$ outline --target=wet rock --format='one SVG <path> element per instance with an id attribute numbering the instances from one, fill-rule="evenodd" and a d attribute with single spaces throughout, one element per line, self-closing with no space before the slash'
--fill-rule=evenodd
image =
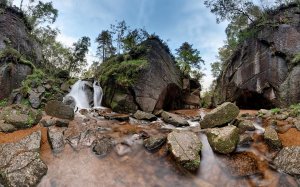
<path id="1" fill-rule="evenodd" d="M 230 125 L 229 126 L 218 128 L 209 129 L 207 133 L 207 137 L 210 145 L 214 151 L 224 154 L 227 154 L 233 152 L 236 148 L 237 145 L 239 141 L 239 131 L 237 127 Z"/>
<path id="2" fill-rule="evenodd" d="M 56 121 L 55 119 L 49 118 L 45 118 L 47 119 L 43 118 L 45 119 L 40 120 L 40 123 L 45 127 L 49 127 L 55 125 Z"/>
<path id="3" fill-rule="evenodd" d="M 265 129 L 264 138 L 266 142 L 271 148 L 276 149 L 280 149 L 282 146 L 281 142 L 276 131 L 270 126 L 269 126 Z"/>
<path id="4" fill-rule="evenodd" d="M 124 121 L 128 121 L 130 116 L 131 115 L 125 114 L 103 114 L 103 116 L 105 119 L 112 120 Z"/>
<path id="5" fill-rule="evenodd" d="M 240 152 L 242 153 L 237 153 L 231 154 L 227 156 L 220 157 L 220 161 L 219 163 L 223 169 L 231 175 L 235 177 L 242 177 L 249 176 L 255 174 L 260 173 L 258 165 L 258 161 L 259 159 L 254 153 L 250 152 Z"/>
<path id="6" fill-rule="evenodd" d="M 150 113 L 144 112 L 139 110 L 134 114 L 134 118 L 138 119 L 139 120 L 143 120 L 154 121 L 158 118 L 156 116 Z"/>
<path id="7" fill-rule="evenodd" d="M 167 137 L 167 143 L 170 151 L 173 156 L 178 163 L 188 170 L 195 170 L 199 168 L 200 164 L 200 152 L 202 148 L 202 144 L 200 140 L 196 134 L 192 132 L 186 131 L 176 132 L 178 131 L 174 131 L 170 133 L 169 133 Z"/>
<path id="8" fill-rule="evenodd" d="M 268 110 L 264 109 L 260 109 L 258 112 L 258 116 L 265 118 L 268 118 L 272 116 L 272 112 Z"/>
<path id="9" fill-rule="evenodd" d="M 0 115 L 0 120 L 3 120 L 5 123 L 13 125 L 16 129 L 22 129 L 31 127 L 39 122 L 41 118 L 41 113 L 38 111 L 26 106 L 22 105 L 10 105 L 12 106 L 5 107 L 2 111 Z"/>
<path id="10" fill-rule="evenodd" d="M 285 120 L 289 117 L 288 114 L 277 114 L 275 117 L 275 119 L 280 120 Z"/>
<path id="11" fill-rule="evenodd" d="M 202 121 L 200 122 L 201 128 L 212 128 L 218 126 L 220 126 L 230 122 L 235 119 L 238 115 L 239 113 L 239 109 L 235 104 L 228 102 L 226 102 L 211 111 L 205 115 Z"/>
<path id="12" fill-rule="evenodd" d="M 93 152 L 98 155 L 102 157 L 103 157 L 110 153 L 113 148 L 114 145 L 112 137 L 106 136 L 103 137 L 97 140 L 92 144 L 94 144 L 93 148 Z"/>
<path id="13" fill-rule="evenodd" d="M 82 109 L 78 112 L 83 115 L 86 115 L 90 112 L 86 109 Z"/>
<path id="14" fill-rule="evenodd" d="M 166 141 L 166 136 L 160 135 L 155 135 L 157 136 L 152 136 L 144 140 L 144 147 L 149 151 L 153 151 L 157 150 L 163 146 Z"/>
<path id="15" fill-rule="evenodd" d="M 34 93 L 36 92 L 31 91 L 29 96 L 29 100 L 30 104 L 32 107 L 33 108 L 38 109 L 40 107 L 41 103 L 40 94 L 38 93 Z"/>
<path id="16" fill-rule="evenodd" d="M 253 138 L 251 135 L 247 134 L 241 134 L 239 137 L 239 143 L 238 144 L 242 146 L 244 145 L 248 145 L 255 140 Z"/>
<path id="17" fill-rule="evenodd" d="M 115 148 L 116 151 L 119 156 L 123 156 L 131 152 L 132 152 L 132 151 L 129 145 L 124 144 L 120 143 L 122 144 L 117 144 Z"/>
<path id="18" fill-rule="evenodd" d="M 65 129 L 53 126 L 48 128 L 48 140 L 54 152 L 61 152 L 64 148 L 65 144 L 64 140 L 64 136 L 63 134 Z"/>
<path id="19" fill-rule="evenodd" d="M 41 179 L 47 172 L 47 167 L 44 162 L 40 158 L 39 152 L 41 141 L 41 131 L 35 132 L 21 140 L 20 142 L 16 143 L 12 143 L 0 144 L 0 172 L 1 174 L 0 179 L 1 183 L 5 186 L 10 186 L 14 187 L 21 186 L 36 186 Z"/>
<path id="20" fill-rule="evenodd" d="M 68 127 L 70 122 L 70 120 L 64 119 L 57 119 L 55 123 L 56 126 L 59 127 Z"/>
<path id="21" fill-rule="evenodd" d="M 62 102 L 54 100 L 50 101 L 46 104 L 45 111 L 47 114 L 48 115 L 59 118 L 73 120 L 74 118 L 74 111 L 71 107 L 67 105 Z"/>
<path id="22" fill-rule="evenodd" d="M 287 173 L 291 175 L 300 175 L 300 146 L 294 146 L 290 147 L 286 147 L 282 149 L 281 150 L 277 155 L 273 162 L 274 162 L 275 165 L 277 169 L 283 172 Z"/>
<path id="23" fill-rule="evenodd" d="M 11 132 L 18 130 L 12 125 L 7 123 L 6 124 L 4 120 L 0 120 L 0 132 L 8 133 Z"/>
<path id="24" fill-rule="evenodd" d="M 188 125 L 187 119 L 186 121 L 183 117 L 181 117 L 178 115 L 167 112 L 164 111 L 161 116 L 162 116 L 164 122 L 171 124 L 177 127 L 185 126 L 189 126 Z"/>
<path id="25" fill-rule="evenodd" d="M 238 126 L 240 133 L 242 133 L 246 131 L 255 131 L 255 127 L 252 121 L 248 120 L 245 120 L 241 121 L 238 125 Z"/>

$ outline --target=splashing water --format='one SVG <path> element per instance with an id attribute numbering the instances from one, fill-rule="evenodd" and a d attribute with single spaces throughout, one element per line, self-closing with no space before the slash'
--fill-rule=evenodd
<path id="1" fill-rule="evenodd" d="M 93 97 L 94 101 L 94 108 L 101 108 L 101 104 L 103 95 L 102 87 L 101 89 L 99 82 L 98 81 L 94 81 L 93 85 L 94 91 Z"/>

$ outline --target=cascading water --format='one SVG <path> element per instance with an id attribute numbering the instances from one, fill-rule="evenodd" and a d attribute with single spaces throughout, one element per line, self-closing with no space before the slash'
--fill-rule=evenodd
<path id="1" fill-rule="evenodd" d="M 98 107 L 97 108 L 101 107 L 102 96 L 103 94 L 102 89 L 97 81 L 94 82 L 93 87 L 94 91 L 93 92 L 93 98 L 89 98 L 86 87 L 91 85 L 90 84 L 88 81 L 86 81 L 78 80 L 72 87 L 70 93 L 65 96 L 64 98 L 64 102 L 67 103 L 71 101 L 71 104 L 73 101 L 74 109 L 75 111 L 79 109 L 87 109 L 91 108 L 91 99 L 93 99 L 93 101 L 94 107 Z"/>
<path id="2" fill-rule="evenodd" d="M 95 81 L 94 80 L 93 86 L 94 92 L 93 96 L 94 102 L 94 108 L 101 108 L 101 104 L 103 95 L 102 87 L 101 89 L 99 82 Z"/>

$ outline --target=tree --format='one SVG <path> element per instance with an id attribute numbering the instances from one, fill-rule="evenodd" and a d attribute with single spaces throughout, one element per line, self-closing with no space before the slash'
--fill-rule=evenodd
<path id="1" fill-rule="evenodd" d="M 144 29 L 135 29 L 131 31 L 129 30 L 127 34 L 122 41 L 123 44 L 123 48 L 125 52 L 131 51 L 131 50 L 135 49 L 138 45 L 149 37 L 149 33 Z"/>
<path id="2" fill-rule="evenodd" d="M 84 37 L 81 38 L 75 43 L 73 45 L 72 55 L 70 55 L 69 60 L 68 71 L 73 74 L 80 73 L 84 67 L 85 66 L 87 65 L 86 55 L 87 55 L 90 45 L 91 45 L 89 37 L 84 36 Z"/>
<path id="3" fill-rule="evenodd" d="M 96 39 L 96 41 L 98 44 L 97 51 L 97 55 L 100 56 L 101 59 L 102 57 L 102 61 L 103 63 L 106 59 L 115 54 L 115 50 L 116 50 L 112 43 L 112 37 L 111 33 L 107 30 L 105 30 L 101 32 Z"/>
<path id="4" fill-rule="evenodd" d="M 222 63 L 220 62 L 213 62 L 215 63 L 211 63 L 211 66 L 212 76 L 215 78 L 219 77 L 220 73 L 221 75 L 222 67 Z"/>
<path id="5" fill-rule="evenodd" d="M 198 71 L 201 70 L 201 64 L 204 64 L 204 61 L 200 55 L 200 51 L 197 51 L 199 50 L 193 48 L 192 45 L 187 42 L 185 42 L 179 47 L 181 48 L 176 49 L 177 59 L 176 57 L 177 62 L 183 73 L 186 76 L 190 75 L 192 68 L 198 70 Z"/>
<path id="6" fill-rule="evenodd" d="M 29 6 L 29 8 L 28 13 L 30 22 L 34 28 L 35 27 L 42 23 L 44 24 L 48 22 L 48 23 L 52 24 L 55 22 L 58 15 L 58 10 L 54 8 L 52 2 L 48 2 L 44 3 L 45 2 L 38 1 L 38 4 L 34 6 Z M 30 0 L 31 3 L 35 2 L 31 0 Z M 22 5 L 23 4 L 19 5 L 22 6 Z"/>
<path id="7" fill-rule="evenodd" d="M 112 34 L 116 34 L 116 38 L 118 54 L 122 53 L 121 52 L 121 49 L 123 49 L 123 45 L 122 40 L 123 42 L 124 38 L 126 32 L 129 28 L 124 20 L 119 22 L 115 25 L 112 24 L 111 26 Z"/>

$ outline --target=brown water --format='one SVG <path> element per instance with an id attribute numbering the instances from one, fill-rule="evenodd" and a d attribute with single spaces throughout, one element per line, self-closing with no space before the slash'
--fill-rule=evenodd
<path id="1" fill-rule="evenodd" d="M 58 154 L 53 154 L 45 138 L 46 134 L 45 128 L 37 126 L 32 129 L 24 131 L 19 131 L 14 134 L 5 135 L 1 134 L 0 143 L 10 141 L 17 141 L 14 137 L 18 136 L 20 138 L 25 136 L 36 130 L 43 130 L 43 135 L 41 155 L 48 168 L 48 172 L 39 185 L 40 187 L 73 186 L 82 186 L 86 187 L 93 186 L 171 186 L 249 186 L 298 186 L 292 177 L 279 173 L 270 167 L 269 163 L 275 155 L 264 143 L 261 131 L 253 132 L 254 142 L 250 147 L 238 147 L 237 152 L 247 155 L 251 155 L 255 159 L 258 172 L 253 175 L 245 177 L 237 177 L 231 172 L 232 168 L 248 166 L 235 166 L 235 161 L 228 158 L 234 158 L 238 153 L 227 156 L 215 154 L 210 147 L 205 134 L 197 133 L 203 144 L 203 148 L 201 154 L 201 164 L 199 170 L 195 173 L 191 173 L 181 168 L 174 163 L 165 146 L 155 153 L 150 153 L 145 150 L 142 145 L 137 145 L 130 154 L 123 156 L 118 156 L 116 152 L 112 151 L 108 156 L 101 158 L 95 155 L 90 148 L 85 148 L 75 151 L 67 144 L 64 151 Z M 111 127 L 111 130 L 105 132 L 119 141 L 125 139 L 135 133 L 144 131 L 151 135 L 161 133 L 167 135 L 168 131 L 161 131 L 158 124 L 146 125 L 133 125 L 126 123 L 115 122 L 103 120 L 95 124 L 102 127 Z M 290 134 L 300 137 L 300 133 L 292 128 L 280 136 L 284 145 L 300 145 L 300 140 L 291 138 Z M 181 111 L 175 112 L 183 115 L 190 116 L 200 115 L 203 110 L 193 110 L 191 111 Z M 70 127 L 72 132 L 79 131 L 82 125 L 80 120 L 75 120 Z M 257 125 L 264 125 L 260 123 Z"/>

